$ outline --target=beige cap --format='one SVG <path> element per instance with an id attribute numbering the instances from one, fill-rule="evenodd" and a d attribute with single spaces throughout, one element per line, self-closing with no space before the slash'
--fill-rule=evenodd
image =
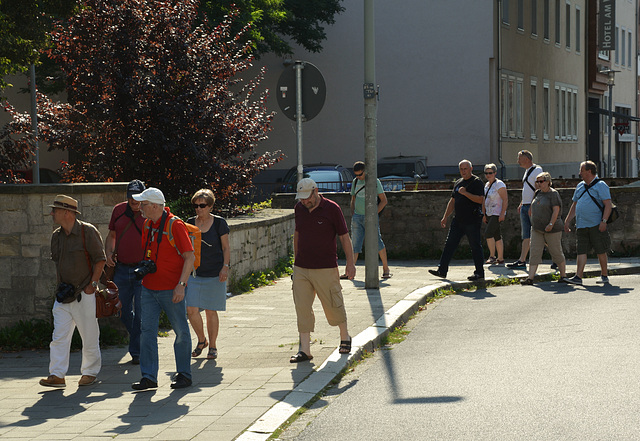
<path id="1" fill-rule="evenodd" d="M 310 197 L 313 191 L 313 190 L 317 188 L 315 181 L 310 178 L 303 178 L 298 182 L 297 188 L 296 199 L 306 199 Z"/>

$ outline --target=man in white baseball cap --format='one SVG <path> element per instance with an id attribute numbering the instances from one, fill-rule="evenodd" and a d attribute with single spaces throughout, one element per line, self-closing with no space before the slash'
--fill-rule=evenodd
<path id="1" fill-rule="evenodd" d="M 188 231 L 182 220 L 175 219 L 169 208 L 165 206 L 165 197 L 159 189 L 151 187 L 139 194 L 133 195 L 134 200 L 141 201 L 141 209 L 146 219 L 142 234 L 144 261 L 151 261 L 144 271 L 137 271 L 142 274 L 141 307 L 140 368 L 142 376 L 141 380 L 131 385 L 134 390 L 142 390 L 158 387 L 159 357 L 157 339 L 158 325 L 160 313 L 164 310 L 176 335 L 174 346 L 174 353 L 176 364 L 176 373 L 170 387 L 174 389 L 186 388 L 192 385 L 191 365 L 191 340 L 186 309 L 185 290 L 195 259 L 194 249 L 188 235 Z M 169 231 L 173 237 L 174 245 L 169 240 Z"/>
<path id="2" fill-rule="evenodd" d="M 316 183 L 311 178 L 305 178 L 298 183 L 296 196 L 299 200 L 295 207 L 295 214 L 293 294 L 300 340 L 299 352 L 290 358 L 290 363 L 296 363 L 313 360 L 310 350 L 310 333 L 314 331 L 315 319 L 312 307 L 316 294 L 321 301 L 328 323 L 339 328 L 340 332 L 339 353 L 348 354 L 351 350 L 351 339 L 347 326 L 347 317 L 342 296 L 337 259 L 337 246 L 336 237 L 339 237 L 347 259 L 346 272 L 348 279 L 353 279 L 356 272 L 352 244 L 341 208 L 334 202 L 319 195 Z"/>

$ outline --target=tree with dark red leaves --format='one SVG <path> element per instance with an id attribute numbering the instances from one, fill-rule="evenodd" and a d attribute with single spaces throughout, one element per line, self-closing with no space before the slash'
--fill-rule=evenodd
<path id="1" fill-rule="evenodd" d="M 267 136 L 273 116 L 266 108 L 266 92 L 256 90 L 264 74 L 246 81 L 237 76 L 250 68 L 249 43 L 242 43 L 242 34 L 230 35 L 235 12 L 213 30 L 206 23 L 199 25 L 198 2 L 194 0 L 170 1 L 146 0 L 87 0 L 82 12 L 56 28 L 51 36 L 55 47 L 48 53 L 63 69 L 69 104 L 52 103 L 45 95 L 38 94 L 39 136 L 53 149 L 67 149 L 71 159 L 62 172 L 67 182 L 126 181 L 135 178 L 162 189 L 171 198 L 192 193 L 201 187 L 212 188 L 223 207 L 233 206 L 249 189 L 256 174 L 281 159 L 280 153 L 257 154 L 254 147 Z M 0 134 L 0 149 L 9 142 L 19 149 L 31 144 L 29 116 L 15 113 L 9 130 Z"/>

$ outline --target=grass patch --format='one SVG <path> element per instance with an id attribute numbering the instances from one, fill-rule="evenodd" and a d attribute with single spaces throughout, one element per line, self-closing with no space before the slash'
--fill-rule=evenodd
<path id="1" fill-rule="evenodd" d="M 259 287 L 264 286 L 271 285 L 279 278 L 293 273 L 293 268 L 294 258 L 293 253 L 289 253 L 288 256 L 282 258 L 277 261 L 275 268 L 259 272 L 252 272 L 238 279 L 232 279 L 229 284 L 229 291 L 234 294 L 240 294 L 250 292 Z"/>

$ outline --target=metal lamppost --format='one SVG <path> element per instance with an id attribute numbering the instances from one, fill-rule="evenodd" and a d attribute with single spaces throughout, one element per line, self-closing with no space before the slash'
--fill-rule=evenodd
<path id="1" fill-rule="evenodd" d="M 612 137 L 614 136 L 613 117 L 613 103 L 612 96 L 613 88 L 615 84 L 615 73 L 619 71 L 608 69 L 606 69 L 599 72 L 608 76 L 607 82 L 609 90 L 609 101 L 608 105 L 609 109 L 608 128 L 609 126 L 608 143 L 607 170 L 607 177 L 611 177 L 612 171 Z"/>

